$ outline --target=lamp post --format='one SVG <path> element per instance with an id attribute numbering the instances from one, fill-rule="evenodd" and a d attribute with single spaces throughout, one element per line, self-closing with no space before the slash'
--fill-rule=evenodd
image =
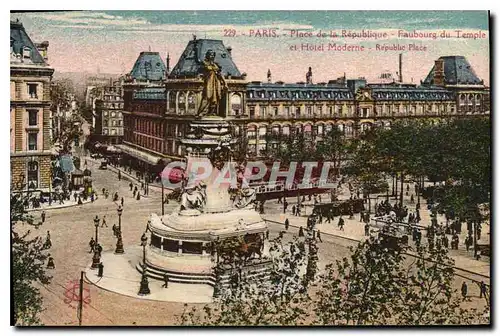
<path id="1" fill-rule="evenodd" d="M 147 238 L 144 234 L 141 238 L 141 244 L 143 248 L 143 270 L 142 275 L 139 292 L 138 294 L 141 295 L 146 295 L 150 294 L 149 284 L 148 281 L 147 276 L 146 255 L 145 249 L 147 244 Z"/>
<path id="2" fill-rule="evenodd" d="M 100 220 L 96 214 L 96 217 L 94 218 L 95 232 L 95 244 L 94 253 L 92 261 L 91 269 L 95 269 L 98 268 L 100 261 L 100 253 L 98 247 L 98 232 L 99 224 Z"/>
<path id="3" fill-rule="evenodd" d="M 121 222 L 121 217 L 123 210 L 121 206 L 119 206 L 117 210 L 118 216 L 118 220 L 119 224 L 118 229 L 118 237 L 115 252 L 115 254 L 123 254 L 124 252 L 122 237 Z"/>

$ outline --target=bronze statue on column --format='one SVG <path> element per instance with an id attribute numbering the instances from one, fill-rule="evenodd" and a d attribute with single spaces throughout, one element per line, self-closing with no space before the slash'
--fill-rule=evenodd
<path id="1" fill-rule="evenodd" d="M 215 52 L 212 50 L 207 50 L 203 64 L 203 71 L 204 85 L 202 95 L 202 99 L 197 114 L 200 117 L 208 115 L 218 116 L 220 112 L 219 110 L 220 102 L 223 96 L 223 91 L 227 91 L 227 84 L 221 72 L 221 67 L 215 61 Z"/>

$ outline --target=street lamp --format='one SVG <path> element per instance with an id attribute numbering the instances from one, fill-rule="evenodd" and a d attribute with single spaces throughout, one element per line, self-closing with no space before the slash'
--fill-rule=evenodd
<path id="1" fill-rule="evenodd" d="M 119 225 L 118 228 L 118 237 L 115 252 L 117 254 L 123 254 L 124 252 L 122 237 L 121 222 L 121 217 L 123 210 L 121 206 L 119 206 L 117 210 L 118 216 Z"/>
<path id="2" fill-rule="evenodd" d="M 100 220 L 96 214 L 96 217 L 94 218 L 95 232 L 95 244 L 94 253 L 92 261 L 91 269 L 97 269 L 100 263 L 100 253 L 98 247 L 98 232 L 99 224 Z"/>
<path id="3" fill-rule="evenodd" d="M 138 294 L 141 295 L 146 295 L 150 294 L 149 283 L 148 284 L 147 274 L 146 257 L 146 253 L 145 251 L 147 243 L 147 238 L 144 234 L 141 238 L 141 245 L 143 248 L 143 270 L 142 275 L 139 292 Z"/>

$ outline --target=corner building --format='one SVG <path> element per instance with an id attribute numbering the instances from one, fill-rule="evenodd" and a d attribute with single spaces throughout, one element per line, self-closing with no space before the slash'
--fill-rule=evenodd
<path id="1" fill-rule="evenodd" d="M 47 62 L 47 56 L 48 42 L 43 42 L 35 45 L 27 34 L 23 25 L 18 21 L 11 21 L 10 26 L 10 148 L 11 184 L 14 189 L 24 189 L 46 191 L 50 190 L 51 178 L 51 135 L 50 86 L 54 69 L 50 68 Z"/>

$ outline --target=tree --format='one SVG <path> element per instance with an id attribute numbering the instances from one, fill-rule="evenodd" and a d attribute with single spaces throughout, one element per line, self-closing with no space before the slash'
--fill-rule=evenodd
<path id="1" fill-rule="evenodd" d="M 38 288 L 36 286 L 37 283 L 46 284 L 50 281 L 51 276 L 47 275 L 45 269 L 45 262 L 48 257 L 47 252 L 44 250 L 42 238 L 38 236 L 33 236 L 30 230 L 26 230 L 24 226 L 36 227 L 33 221 L 33 217 L 26 212 L 25 207 L 26 196 L 19 194 L 15 194 L 11 192 L 11 212 L 10 219 L 11 225 L 12 269 L 13 315 L 12 325 L 35 325 L 40 324 L 38 315 L 42 310 L 43 301 Z"/>
<path id="2" fill-rule="evenodd" d="M 437 243 L 432 250 L 422 247 L 417 248 L 415 256 L 410 256 L 406 247 L 401 245 L 401 249 L 393 249 L 382 240 L 373 237 L 358 246 L 349 258 L 345 258 L 334 265 L 329 265 L 320 279 L 319 289 L 316 295 L 319 301 L 315 305 L 315 312 L 317 316 L 316 324 L 341 325 L 383 325 L 387 324 L 408 325 L 425 325 L 489 323 L 489 318 L 483 316 L 490 310 L 466 309 L 462 307 L 460 297 L 453 285 L 454 274 L 453 261 L 448 255 L 447 249 Z"/>
<path id="3" fill-rule="evenodd" d="M 237 281 L 232 282 L 230 288 L 226 289 L 219 300 L 213 306 L 207 305 L 200 312 L 195 308 L 190 310 L 186 309 L 181 316 L 180 320 L 183 325 L 215 325 L 220 326 L 243 325 L 294 325 L 305 324 L 311 300 L 307 290 L 310 282 L 314 280 L 315 265 L 313 265 L 315 241 L 295 239 L 288 243 L 283 243 L 280 237 L 270 241 L 270 253 L 272 261 L 272 267 L 267 278 L 261 279 L 257 282 L 242 277 Z"/>
<path id="4" fill-rule="evenodd" d="M 316 151 L 315 156 L 324 161 L 328 161 L 333 163 L 333 168 L 336 174 L 341 165 L 342 161 L 346 159 L 348 146 L 345 138 L 342 132 L 338 128 L 334 127 L 326 133 L 322 140 L 316 147 Z"/>

